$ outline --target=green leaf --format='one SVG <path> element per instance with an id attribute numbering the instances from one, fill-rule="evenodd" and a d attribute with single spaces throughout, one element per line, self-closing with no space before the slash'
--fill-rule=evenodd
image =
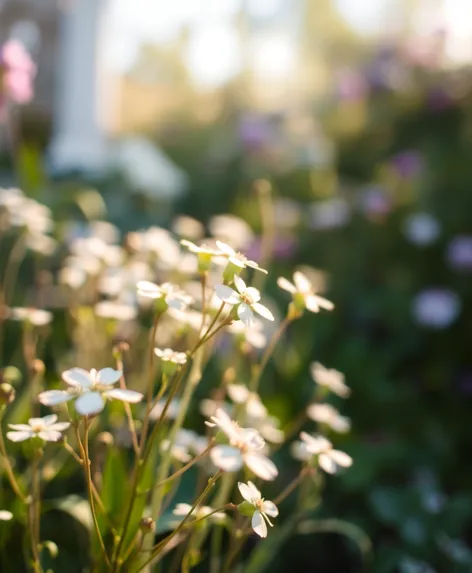
<path id="1" fill-rule="evenodd" d="M 101 497 L 109 518 L 112 523 L 116 523 L 121 513 L 126 501 L 125 491 L 123 487 L 127 480 L 127 471 L 125 462 L 123 458 L 122 452 L 115 448 L 108 448 L 104 466 L 101 493 Z M 99 520 L 101 530 L 104 521 L 106 523 L 102 515 Z"/>
<path id="2" fill-rule="evenodd" d="M 66 512 L 85 527 L 89 531 L 91 531 L 93 527 L 93 520 L 88 500 L 85 499 L 77 495 L 71 495 L 55 500 L 51 507 Z"/>

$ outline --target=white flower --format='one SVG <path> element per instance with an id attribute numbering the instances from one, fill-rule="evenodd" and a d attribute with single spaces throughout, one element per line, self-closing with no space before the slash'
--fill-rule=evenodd
<path id="1" fill-rule="evenodd" d="M 170 403 L 166 411 L 165 418 L 173 420 L 177 418 L 180 408 L 180 400 L 174 398 Z M 167 399 L 162 399 L 154 406 L 150 412 L 149 416 L 151 420 L 155 420 L 159 419 L 164 409 Z"/>
<path id="2" fill-rule="evenodd" d="M 408 216 L 404 223 L 404 233 L 406 237 L 410 242 L 419 246 L 427 246 L 431 244 L 436 240 L 440 233 L 440 227 L 438 221 L 430 214 L 423 212 L 418 213 L 414 213 Z"/>
<path id="3" fill-rule="evenodd" d="M 313 286 L 305 275 L 298 271 L 293 274 L 294 283 L 293 284 L 283 277 L 278 278 L 277 283 L 279 287 L 291 293 L 296 307 L 300 310 L 304 310 L 305 308 L 310 311 L 316 313 L 323 309 L 330 311 L 334 309 L 334 304 L 330 301 L 314 293 L 314 289 Z"/>
<path id="4" fill-rule="evenodd" d="M 9 511 L 5 510 L 0 510 L 0 521 L 9 521 L 13 518 L 13 514 Z"/>
<path id="5" fill-rule="evenodd" d="M 19 442 L 36 437 L 38 437 L 45 441 L 54 442 L 58 441 L 61 437 L 61 432 L 69 428 L 70 424 L 69 422 L 57 422 L 57 416 L 53 414 L 40 418 L 31 418 L 28 420 L 28 424 L 11 424 L 7 425 L 14 431 L 7 432 L 7 438 L 14 442 Z"/>
<path id="6" fill-rule="evenodd" d="M 213 508 L 206 506 L 197 506 L 193 511 L 192 516 L 196 519 L 201 519 L 207 516 L 213 512 Z M 177 516 L 181 516 L 184 517 L 188 515 L 192 509 L 191 505 L 187 503 L 178 503 L 174 509 L 172 513 Z M 222 512 L 215 512 L 208 518 L 211 520 L 219 521 L 223 520 L 227 516 Z"/>
<path id="7" fill-rule="evenodd" d="M 228 395 L 233 402 L 237 404 L 245 404 L 246 411 L 249 416 L 256 418 L 265 418 L 267 415 L 267 410 L 263 404 L 258 394 L 248 390 L 246 386 L 238 384 L 228 384 L 227 389 Z"/>
<path id="8" fill-rule="evenodd" d="M 345 398 L 350 395 L 350 389 L 344 382 L 345 379 L 342 373 L 334 369 L 328 369 L 318 362 L 311 363 L 311 375 L 316 383 L 327 388 L 334 393 L 341 397 Z"/>
<path id="9" fill-rule="evenodd" d="M 195 240 L 201 238 L 205 232 L 204 226 L 201 222 L 194 218 L 186 215 L 180 215 L 174 219 L 172 223 L 172 231 L 178 236 L 190 238 Z"/>
<path id="10" fill-rule="evenodd" d="M 135 403 L 141 401 L 143 397 L 141 393 L 132 390 L 117 388 L 111 388 L 122 376 L 122 372 L 109 368 L 105 368 L 98 371 L 93 369 L 89 372 L 80 368 L 73 368 L 62 373 L 62 378 L 69 386 L 68 391 L 54 390 L 42 392 L 38 397 L 39 401 L 44 405 L 51 406 L 66 402 L 72 399 L 76 399 L 75 404 L 75 408 L 80 415 L 90 415 L 100 413 L 104 408 L 106 398 L 116 399 L 124 402 Z"/>
<path id="11" fill-rule="evenodd" d="M 349 431 L 351 426 L 349 418 L 342 416 L 336 408 L 328 404 L 310 404 L 307 409 L 307 415 L 314 421 L 319 423 L 328 425 L 333 431 L 340 433 L 344 433 Z"/>
<path id="12" fill-rule="evenodd" d="M 159 357 L 163 362 L 171 362 L 176 365 L 184 365 L 187 361 L 187 354 L 182 352 L 177 352 L 169 348 L 164 349 L 164 350 L 155 347 L 154 351 L 155 355 Z"/>
<path id="13" fill-rule="evenodd" d="M 96 315 L 103 318 L 112 319 L 125 322 L 135 319 L 137 315 L 137 310 L 135 306 L 117 301 L 104 300 L 97 303 L 94 308 Z"/>
<path id="14" fill-rule="evenodd" d="M 234 335 L 237 339 L 246 343 L 256 349 L 261 349 L 265 347 L 267 343 L 267 337 L 263 330 L 264 326 L 260 320 L 256 319 L 253 323 L 250 329 L 247 329 L 243 323 L 239 321 L 235 321 L 227 327 L 227 331 Z"/>
<path id="15" fill-rule="evenodd" d="M 176 286 L 169 283 L 164 283 L 160 286 L 148 281 L 139 281 L 137 284 L 137 294 L 144 297 L 154 299 L 163 299 L 167 305 L 172 308 L 181 309 L 192 303 L 192 298 L 189 296 Z"/>
<path id="16" fill-rule="evenodd" d="M 302 440 L 300 452 L 305 452 L 305 459 L 308 459 L 312 456 L 318 456 L 318 462 L 321 468 L 328 473 L 333 474 L 337 472 L 338 466 L 341 467 L 346 468 L 351 466 L 353 461 L 351 457 L 344 452 L 334 449 L 330 441 L 322 436 L 312 436 L 304 432 L 301 432 L 300 436 Z"/>
<path id="17" fill-rule="evenodd" d="M 259 303 L 260 297 L 259 291 L 253 287 L 247 287 L 243 280 L 235 274 L 234 281 L 237 291 L 225 285 L 216 285 L 215 290 L 217 297 L 225 303 L 233 305 L 237 305 L 237 313 L 240 320 L 247 326 L 251 326 L 255 320 L 254 311 L 269 320 L 274 321 L 274 317 L 268 308 Z"/>
<path id="18" fill-rule="evenodd" d="M 220 241 L 216 241 L 216 245 L 221 252 L 224 257 L 228 259 L 229 262 L 238 267 L 242 269 L 249 267 L 267 274 L 267 270 L 263 269 L 254 261 L 249 260 L 244 254 L 237 252 L 231 247 L 225 243 Z"/>
<path id="19" fill-rule="evenodd" d="M 226 242 L 229 242 L 235 245 L 237 249 L 246 248 L 252 241 L 255 235 L 249 225 L 242 219 L 233 215 L 224 214 L 213 216 L 209 223 L 209 229 L 213 236 Z"/>
<path id="20" fill-rule="evenodd" d="M 457 294 L 447 289 L 435 288 L 431 288 L 421 292 L 414 297 L 412 311 L 415 319 L 420 325 L 435 329 L 443 329 L 448 327 L 457 319 L 461 312 L 462 305 L 461 300 Z"/>
<path id="21" fill-rule="evenodd" d="M 11 318 L 15 320 L 24 321 L 28 322 L 36 326 L 43 326 L 50 323 L 54 317 L 51 312 L 39 309 L 31 308 L 16 307 L 11 309 Z"/>
<path id="22" fill-rule="evenodd" d="M 260 478 L 269 481 L 273 480 L 278 475 L 278 471 L 274 463 L 262 453 L 265 445 L 265 441 L 255 429 L 249 428 L 242 428 L 235 422 L 219 407 L 214 416 L 210 418 L 211 422 L 205 422 L 208 426 L 213 427 L 217 426 L 227 437 L 229 441 L 229 445 L 219 445 L 213 448 L 210 455 L 213 462 L 216 466 L 224 471 L 233 472 L 240 470 L 245 465 L 256 475 Z"/>
<path id="23" fill-rule="evenodd" d="M 262 538 L 267 537 L 267 527 L 266 522 L 272 527 L 273 525 L 269 519 L 269 517 L 277 517 L 279 512 L 276 506 L 272 501 L 268 501 L 261 497 L 261 493 L 250 480 L 245 484 L 238 481 L 238 487 L 241 494 L 245 501 L 254 506 L 255 510 L 252 516 L 251 525 L 255 533 Z"/>
<path id="24" fill-rule="evenodd" d="M 187 248 L 191 252 L 195 254 L 200 254 L 212 256 L 222 256 L 223 254 L 221 250 L 215 249 L 203 244 L 199 246 L 188 240 L 184 239 L 180 241 L 181 245 Z"/>

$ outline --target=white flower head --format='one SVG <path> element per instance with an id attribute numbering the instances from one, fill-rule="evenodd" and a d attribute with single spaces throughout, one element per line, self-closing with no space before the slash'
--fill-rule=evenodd
<path id="1" fill-rule="evenodd" d="M 198 259 L 198 268 L 199 272 L 207 272 L 210 268 L 213 257 L 220 257 L 223 255 L 222 251 L 210 247 L 204 244 L 199 246 L 188 240 L 183 239 L 185 240 L 181 240 L 181 245 L 188 249 L 193 254 L 197 255 Z"/>
<path id="2" fill-rule="evenodd" d="M 302 311 L 306 309 L 313 313 L 317 313 L 322 309 L 330 311 L 334 309 L 334 304 L 330 301 L 316 294 L 315 294 L 313 285 L 303 273 L 296 271 L 293 276 L 294 283 L 289 282 L 288 280 L 282 277 L 278 278 L 277 283 L 280 288 L 287 291 L 292 295 L 295 307 L 300 311 Z"/>
<path id="3" fill-rule="evenodd" d="M 11 318 L 15 320 L 28 322 L 35 326 L 44 326 L 50 323 L 53 319 L 53 314 L 50 312 L 45 310 L 32 308 L 21 307 L 11 308 Z"/>
<path id="4" fill-rule="evenodd" d="M 155 355 L 159 357 L 163 362 L 170 362 L 176 365 L 183 366 L 187 361 L 187 354 L 183 352 L 178 352 L 173 350 L 169 348 L 161 349 L 156 347 L 154 350 Z"/>
<path id="5" fill-rule="evenodd" d="M 251 525 L 255 533 L 262 538 L 267 537 L 267 527 L 266 522 L 272 527 L 273 525 L 268 517 L 277 517 L 279 512 L 276 506 L 272 501 L 264 500 L 261 495 L 261 493 L 251 481 L 245 483 L 238 482 L 238 488 L 244 500 L 255 508 L 253 515 L 252 513 Z"/>
<path id="6" fill-rule="evenodd" d="M 347 454 L 339 450 L 333 449 L 331 442 L 321 435 L 312 436 L 302 431 L 300 435 L 302 441 L 299 445 L 298 453 L 300 458 L 305 459 L 309 459 L 314 456 L 318 457 L 319 466 L 328 473 L 333 474 L 337 472 L 339 467 L 346 468 L 350 467 L 353 462 L 352 458 Z"/>
<path id="7" fill-rule="evenodd" d="M 345 433 L 349 431 L 351 426 L 349 418 L 342 416 L 337 409 L 329 404 L 310 404 L 307 409 L 307 414 L 310 419 L 321 424 L 325 424 L 330 427 L 334 431 L 340 433 Z"/>
<path id="8" fill-rule="evenodd" d="M 57 416 L 53 414 L 40 418 L 30 418 L 27 424 L 8 424 L 12 431 L 7 432 L 7 438 L 14 442 L 20 442 L 37 437 L 45 441 L 52 442 L 57 442 L 61 437 L 63 431 L 70 427 L 70 422 L 57 422 Z"/>
<path id="9" fill-rule="evenodd" d="M 216 241 L 216 244 L 221 253 L 228 261 L 228 263 L 239 269 L 243 269 L 248 267 L 259 271 L 267 274 L 267 270 L 263 269 L 254 261 L 250 260 L 243 254 L 234 250 L 234 249 L 225 243 L 221 241 Z"/>
<path id="10" fill-rule="evenodd" d="M 316 383 L 328 389 L 332 392 L 343 398 L 350 396 L 350 388 L 345 383 L 344 375 L 340 372 L 334 369 L 328 369 L 318 362 L 311 363 L 311 373 L 312 377 Z"/>
<path id="11" fill-rule="evenodd" d="M 10 521 L 12 518 L 13 520 L 13 515 L 10 511 L 4 510 L 0 510 L 0 521 Z"/>
<path id="12" fill-rule="evenodd" d="M 105 399 L 109 398 L 131 403 L 138 403 L 144 397 L 141 393 L 131 390 L 111 387 L 120 380 L 122 373 L 111 368 L 105 368 L 98 371 L 93 369 L 89 372 L 80 368 L 73 368 L 62 373 L 62 378 L 69 387 L 67 391 L 53 390 L 43 392 L 37 397 L 43 405 L 52 406 L 75 399 L 75 408 L 80 415 L 90 415 L 97 414 L 103 410 L 105 405 Z"/>
<path id="13" fill-rule="evenodd" d="M 240 320 L 248 327 L 254 323 L 255 318 L 254 313 L 256 313 L 270 321 L 274 321 L 274 317 L 270 310 L 263 305 L 259 303 L 260 297 L 259 291 L 253 287 L 247 287 L 245 282 L 238 276 L 234 274 L 234 281 L 237 291 L 225 285 L 216 285 L 215 290 L 217 297 L 222 301 L 228 304 L 237 305 L 237 314 Z"/>
<path id="14" fill-rule="evenodd" d="M 137 282 L 137 294 L 140 296 L 164 302 L 164 311 L 169 307 L 177 309 L 183 309 L 193 302 L 192 298 L 178 287 L 169 283 L 164 283 L 160 285 L 145 280 Z"/>
<path id="15" fill-rule="evenodd" d="M 180 408 L 180 400 L 174 398 L 170 403 L 166 411 L 165 418 L 173 420 L 177 418 Z M 156 403 L 150 412 L 149 416 L 151 420 L 158 420 L 161 416 L 167 401 L 166 399 L 162 399 Z"/>
<path id="16" fill-rule="evenodd" d="M 233 402 L 237 404 L 244 404 L 247 414 L 251 417 L 264 419 L 267 415 L 267 409 L 263 404 L 258 394 L 254 392 L 250 392 L 247 387 L 241 384 L 228 384 L 227 389 L 228 395 Z"/>
<path id="17" fill-rule="evenodd" d="M 211 427 L 217 426 L 228 438 L 229 445 L 217 445 L 211 451 L 210 455 L 213 462 L 216 466 L 224 471 L 231 472 L 239 471 L 245 465 L 257 476 L 263 480 L 270 481 L 274 479 L 278 475 L 278 471 L 274 463 L 262 453 L 266 443 L 257 430 L 250 428 L 242 428 L 235 422 L 231 419 L 225 411 L 219 408 L 206 424 Z"/>

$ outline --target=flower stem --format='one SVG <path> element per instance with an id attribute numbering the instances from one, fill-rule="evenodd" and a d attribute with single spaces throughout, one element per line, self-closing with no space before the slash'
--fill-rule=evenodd
<path id="1" fill-rule="evenodd" d="M 27 504 L 27 498 L 23 493 L 15 477 L 8 455 L 5 444 L 1 427 L 0 428 L 0 451 L 4 459 L 4 466 L 6 473 L 8 479 L 12 489 L 22 503 Z M 2 421 L 4 412 L 0 412 L 0 422 Z"/>

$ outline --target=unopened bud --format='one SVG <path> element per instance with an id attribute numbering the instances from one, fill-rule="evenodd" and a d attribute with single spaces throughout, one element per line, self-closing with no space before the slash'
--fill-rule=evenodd
<path id="1" fill-rule="evenodd" d="M 112 446 L 114 443 L 114 439 L 113 435 L 109 432 L 101 432 L 97 435 L 96 439 L 99 444 L 106 446 Z"/>
<path id="2" fill-rule="evenodd" d="M 45 365 L 43 361 L 39 359 L 35 359 L 32 363 L 31 368 L 33 373 L 36 374 L 44 374 L 44 373 L 46 369 Z"/>
<path id="3" fill-rule="evenodd" d="M 5 382 L 9 383 L 13 385 L 21 381 L 22 377 L 21 373 L 19 369 L 13 366 L 8 366 L 0 372 L 0 382 Z"/>
<path id="4" fill-rule="evenodd" d="M 139 526 L 143 534 L 152 533 L 154 533 L 156 529 L 156 524 L 154 520 L 150 517 L 145 517 L 141 519 Z"/>
<path id="5" fill-rule="evenodd" d="M 9 405 L 14 401 L 16 392 L 12 385 L 5 382 L 0 384 L 0 405 Z"/>

